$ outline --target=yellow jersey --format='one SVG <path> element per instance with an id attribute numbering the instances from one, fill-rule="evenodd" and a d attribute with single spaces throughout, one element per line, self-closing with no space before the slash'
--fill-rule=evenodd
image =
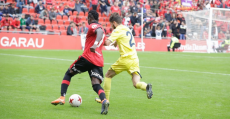
<path id="1" fill-rule="evenodd" d="M 123 25 L 120 25 L 116 27 L 111 34 L 112 35 L 108 38 L 112 43 L 116 41 L 119 48 L 120 53 L 121 57 L 132 56 L 130 57 L 137 56 L 137 54 L 135 46 L 135 41 L 133 36 L 129 28 Z"/>

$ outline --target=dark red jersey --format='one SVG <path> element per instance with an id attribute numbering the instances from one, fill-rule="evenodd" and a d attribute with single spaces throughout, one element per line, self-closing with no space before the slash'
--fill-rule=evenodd
<path id="1" fill-rule="evenodd" d="M 102 38 L 98 44 L 98 47 L 96 49 L 96 53 L 94 53 L 90 51 L 90 47 L 92 47 L 93 46 L 97 36 L 95 32 L 97 30 L 95 29 L 101 28 L 104 32 L 104 30 L 100 24 L 96 23 L 91 23 L 88 27 L 88 31 L 86 36 L 85 49 L 82 55 L 85 58 L 90 62 L 95 65 L 101 67 L 105 66 L 104 65 L 104 61 L 102 52 L 102 48 L 104 44 L 106 38 L 105 37 L 105 33 L 103 33 L 103 37 Z"/>

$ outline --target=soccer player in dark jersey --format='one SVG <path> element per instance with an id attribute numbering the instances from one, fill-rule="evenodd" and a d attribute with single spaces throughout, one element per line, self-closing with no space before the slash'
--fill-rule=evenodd
<path id="1" fill-rule="evenodd" d="M 105 35 L 104 31 L 102 27 L 98 22 L 98 18 L 99 14 L 94 10 L 90 10 L 88 14 L 88 18 L 89 28 L 86 38 L 85 49 L 83 53 L 69 68 L 65 74 L 61 85 L 61 97 L 51 102 L 51 104 L 56 105 L 60 104 L 61 105 L 65 104 L 65 96 L 72 77 L 77 74 L 88 71 L 89 75 L 91 79 L 91 82 L 93 89 L 99 96 L 102 101 L 102 105 L 101 114 L 107 114 L 108 112 L 109 102 L 106 98 L 104 90 L 101 86 L 100 84 L 102 83 L 103 79 L 103 71 L 104 61 L 102 52 L 102 48 L 104 44 L 105 39 Z"/>

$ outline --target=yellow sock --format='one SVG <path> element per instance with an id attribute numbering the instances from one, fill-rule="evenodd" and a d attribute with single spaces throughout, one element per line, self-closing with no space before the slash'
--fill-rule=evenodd
<path id="1" fill-rule="evenodd" d="M 104 86 L 103 86 L 105 93 L 106 99 L 109 100 L 110 93 L 111 87 L 111 78 L 109 78 L 105 77 Z"/>
<path id="2" fill-rule="evenodd" d="M 144 82 L 139 82 L 136 84 L 136 88 L 139 89 L 146 90 L 147 84 Z"/>

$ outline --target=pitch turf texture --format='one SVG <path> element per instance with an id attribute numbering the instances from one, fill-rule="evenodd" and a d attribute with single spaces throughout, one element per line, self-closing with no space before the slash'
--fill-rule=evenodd
<path id="1" fill-rule="evenodd" d="M 147 99 L 146 92 L 134 88 L 130 77 L 126 71 L 122 73 L 112 79 L 112 88 L 111 92 L 109 113 L 106 115 L 100 115 L 101 108 L 101 104 L 95 102 L 94 100 L 97 95 L 92 89 L 90 80 L 87 73 L 83 73 L 75 76 L 72 80 L 68 89 L 67 95 L 66 104 L 62 106 L 61 105 L 55 106 L 49 103 L 60 96 L 60 88 L 63 76 L 67 69 L 76 58 L 83 53 L 80 51 L 41 50 L 0 50 L 0 119 L 55 119 L 92 118 L 96 119 L 103 118 L 161 118 L 170 119 L 174 118 L 193 119 L 230 119 L 230 54 L 224 54 L 182 53 L 177 52 L 173 53 L 163 52 L 138 52 L 140 63 L 141 73 L 143 77 L 142 81 L 152 83 L 154 94 L 152 99 Z M 114 63 L 119 57 L 119 52 L 108 51 L 104 51 L 104 57 L 105 61 L 104 74 L 113 62 Z M 68 103 L 68 97 L 73 94 L 78 94 L 82 96 L 83 102 L 80 107 L 71 107 Z"/>

